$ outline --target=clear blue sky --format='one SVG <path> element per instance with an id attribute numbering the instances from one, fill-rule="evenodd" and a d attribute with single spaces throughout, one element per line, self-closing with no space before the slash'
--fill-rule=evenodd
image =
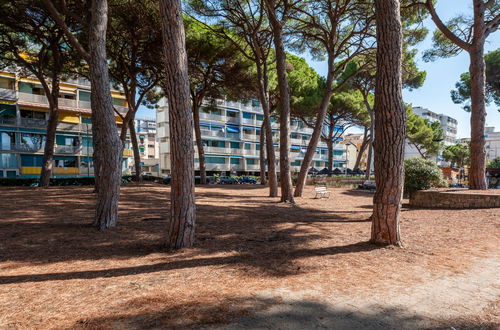
<path id="1" fill-rule="evenodd" d="M 440 59 L 434 62 L 427 63 L 422 60 L 421 52 L 431 47 L 433 31 L 436 29 L 434 23 L 428 18 L 423 24 L 430 30 L 426 40 L 417 46 L 420 51 L 418 58 L 418 67 L 427 72 L 427 77 L 423 86 L 416 90 L 403 92 L 405 102 L 410 103 L 414 106 L 421 106 L 438 113 L 442 113 L 450 116 L 458 120 L 458 137 L 470 137 L 470 115 L 461 108 L 461 106 L 453 103 L 450 97 L 450 92 L 454 87 L 461 73 L 468 71 L 469 61 L 468 55 L 465 51 L 455 57 Z M 471 0 L 438 0 L 436 10 L 444 22 L 458 14 L 472 15 Z M 500 113 L 494 104 L 487 107 L 487 126 L 496 126 L 496 131 L 500 131 Z M 500 48 L 500 32 L 498 31 L 489 36 L 485 49 L 485 52 Z M 313 61 L 305 54 L 309 64 L 315 68 L 321 75 L 326 75 L 326 63 L 316 62 Z"/>
<path id="2" fill-rule="evenodd" d="M 429 109 L 434 112 L 446 114 L 458 120 L 458 137 L 470 137 L 470 115 L 462 109 L 460 105 L 455 104 L 451 101 L 450 92 L 454 87 L 461 73 L 468 71 L 469 61 L 467 53 L 463 52 L 457 56 L 452 58 L 438 59 L 437 61 L 428 63 L 422 61 L 421 53 L 423 51 L 431 47 L 431 42 L 432 34 L 435 29 L 434 23 L 429 18 L 423 23 L 429 30 L 429 36 L 417 47 L 421 51 L 417 56 L 419 69 L 427 71 L 427 78 L 422 88 L 411 91 L 404 91 L 404 100 L 414 106 L 421 106 Z M 445 22 L 458 14 L 472 15 L 471 0 L 438 0 L 437 5 L 437 12 Z M 496 126 L 496 131 L 500 131 L 500 113 L 494 105 L 490 105 L 487 109 L 487 126 Z M 499 31 L 489 36 L 485 49 L 489 51 L 500 48 L 500 32 Z M 322 62 L 315 62 L 306 54 L 300 54 L 307 59 L 310 65 L 316 69 L 319 74 L 326 75 L 326 63 Z M 137 116 L 139 118 L 155 118 L 154 110 L 149 110 L 142 106 Z"/>

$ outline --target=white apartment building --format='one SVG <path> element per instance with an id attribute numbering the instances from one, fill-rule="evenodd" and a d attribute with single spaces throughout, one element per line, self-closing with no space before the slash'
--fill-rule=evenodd
<path id="1" fill-rule="evenodd" d="M 485 130 L 485 138 L 486 142 L 485 146 L 487 162 L 491 161 L 492 160 L 497 157 L 500 157 L 500 132 L 495 132 L 495 127 L 486 127 Z"/>
<path id="2" fill-rule="evenodd" d="M 260 171 L 259 160 L 260 147 L 259 139 L 263 118 L 263 111 L 258 101 L 240 102 L 217 100 L 216 107 L 208 107 L 207 101 L 200 110 L 200 124 L 206 160 L 206 169 L 209 175 L 214 173 L 229 174 L 250 174 L 259 175 Z M 162 100 L 157 111 L 157 130 L 160 147 L 160 166 L 162 174 L 169 174 L 171 168 L 169 138 L 170 137 L 168 109 L 165 100 Z M 291 167 L 293 172 L 298 172 L 305 154 L 312 131 L 300 121 L 292 120 L 291 127 Z M 327 166 L 328 156 L 328 150 L 325 142 L 320 142 L 314 156 L 312 166 L 321 169 Z M 345 145 L 338 143 L 334 145 L 334 162 L 333 167 L 344 168 L 346 163 Z M 275 149 L 278 156 L 279 150 L 279 124 L 273 121 L 272 126 Z M 195 146 L 195 170 L 199 171 L 199 165 L 197 151 Z"/>
<path id="3" fill-rule="evenodd" d="M 414 113 L 432 122 L 439 121 L 444 133 L 444 146 L 452 145 L 456 143 L 457 139 L 457 128 L 458 124 L 457 120 L 449 116 L 442 114 L 438 114 L 427 109 L 422 107 L 413 107 L 412 109 Z M 405 148 L 405 159 L 415 157 L 421 157 L 420 153 L 419 153 L 415 147 L 411 145 L 407 141 Z M 446 165 L 440 160 L 440 156 L 438 156 L 438 165 Z"/>

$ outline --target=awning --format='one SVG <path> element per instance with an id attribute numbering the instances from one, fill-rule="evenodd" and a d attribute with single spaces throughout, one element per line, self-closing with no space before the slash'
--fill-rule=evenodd
<path id="1" fill-rule="evenodd" d="M 239 110 L 237 109 L 226 108 L 227 113 L 228 112 L 232 112 L 239 113 Z"/>
<path id="2" fill-rule="evenodd" d="M 291 148 L 291 150 L 301 150 L 301 147 L 300 146 L 292 145 Z"/>
<path id="3" fill-rule="evenodd" d="M 69 123 L 73 123 L 77 124 L 80 123 L 80 119 L 78 115 L 73 114 L 69 114 L 64 112 L 58 114 L 58 120 L 61 122 Z"/>
<path id="4" fill-rule="evenodd" d="M 226 128 L 227 132 L 232 133 L 238 133 L 240 132 L 239 127 L 231 126 L 227 126 Z"/>

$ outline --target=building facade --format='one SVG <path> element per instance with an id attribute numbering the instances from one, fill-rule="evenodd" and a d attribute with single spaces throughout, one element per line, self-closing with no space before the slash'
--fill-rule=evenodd
<path id="1" fill-rule="evenodd" d="M 485 145 L 487 163 L 495 158 L 500 157 L 500 132 L 495 132 L 495 127 L 486 127 L 485 130 L 485 136 L 486 143 Z"/>
<path id="2" fill-rule="evenodd" d="M 142 173 L 148 175 L 153 175 L 160 176 L 159 162 L 160 154 L 159 139 L 157 135 L 157 125 L 155 119 L 135 119 L 135 127 L 137 135 L 140 156 L 141 158 Z M 135 170 L 133 166 L 130 169 L 133 173 Z"/>
<path id="3" fill-rule="evenodd" d="M 209 175 L 214 173 L 229 174 L 251 174 L 260 175 L 259 155 L 261 146 L 259 142 L 260 132 L 263 120 L 263 109 L 256 100 L 245 103 L 217 99 L 215 107 L 205 102 L 200 111 L 200 125 L 206 160 L 206 169 Z M 301 120 L 291 120 L 291 150 L 290 159 L 292 172 L 299 172 L 313 129 L 305 126 Z M 168 110 L 165 100 L 162 100 L 157 111 L 157 128 L 160 147 L 160 161 L 161 173 L 165 175 L 170 173 L 171 165 L 170 156 Z M 320 142 L 318 146 L 311 165 L 320 169 L 327 167 L 328 155 L 328 150 L 325 142 Z M 338 142 L 334 147 L 334 162 L 333 167 L 344 168 L 346 163 L 345 146 Z M 272 121 L 273 140 L 277 158 L 279 154 L 279 123 Z M 199 163 L 197 151 L 195 146 L 195 170 L 199 171 Z"/>
<path id="4" fill-rule="evenodd" d="M 443 130 L 444 136 L 443 143 L 445 147 L 451 145 L 455 144 L 457 141 L 457 133 L 458 121 L 451 117 L 446 115 L 433 112 L 428 109 L 421 107 L 413 107 L 412 109 L 414 113 L 431 122 L 435 122 L 436 121 L 440 123 Z M 420 153 L 419 153 L 415 147 L 411 145 L 407 142 L 405 146 L 405 159 L 415 157 L 421 157 Z M 447 165 L 442 160 L 439 155 L 437 158 L 438 165 Z"/>
<path id="5" fill-rule="evenodd" d="M 39 176 L 41 169 L 44 149 L 49 107 L 48 101 L 38 80 L 30 77 L 19 77 L 16 73 L 8 72 L 0 72 L 0 177 L 16 177 L 35 178 Z M 91 113 L 90 102 L 90 84 L 87 80 L 79 78 L 75 80 L 68 80 L 60 83 L 58 122 L 54 155 L 52 176 L 56 178 L 63 177 L 93 176 L 94 172 L 92 157 L 93 153 Z M 126 105 L 125 97 L 118 91 L 111 91 L 115 108 L 122 113 L 126 111 Z M 125 173 L 133 154 L 128 142 L 124 150 L 123 169 Z M 120 129 L 121 118 L 117 117 L 117 130 Z"/>

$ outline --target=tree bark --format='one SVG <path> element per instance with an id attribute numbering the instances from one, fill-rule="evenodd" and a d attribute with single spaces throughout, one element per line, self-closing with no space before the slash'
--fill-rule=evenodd
<path id="1" fill-rule="evenodd" d="M 200 125 L 199 110 L 199 105 L 197 100 L 194 97 L 192 103 L 193 111 L 193 115 L 194 125 L 196 144 L 197 145 L 199 162 L 200 182 L 202 184 L 206 184 L 207 181 L 206 176 L 206 167 L 204 149 L 201 133 Z"/>
<path id="2" fill-rule="evenodd" d="M 376 133 L 375 132 L 375 120 L 374 109 L 369 108 L 370 122 L 370 132 L 371 138 L 369 142 L 367 160 L 367 162 L 365 174 L 365 180 L 369 180 L 371 175 L 371 167 L 373 155 L 374 143 Z"/>
<path id="3" fill-rule="evenodd" d="M 405 137 L 405 111 L 402 96 L 402 29 L 400 17 L 400 4 L 398 0 L 375 0 L 375 5 L 377 28 L 377 67 L 375 97 L 375 137 L 374 141 L 376 192 L 374 198 L 374 206 L 372 218 L 371 243 L 401 246 L 400 231 L 400 216 L 404 177 L 404 169 L 403 165 Z"/>
<path id="4" fill-rule="evenodd" d="M 260 174 L 261 173 L 260 177 L 260 181 L 261 185 L 267 185 L 266 163 L 265 146 L 266 146 L 265 135 L 265 129 L 263 124 L 262 123 L 261 128 L 259 135 L 259 141 L 260 145 L 259 154 Z"/>
<path id="5" fill-rule="evenodd" d="M 266 0 L 268 14 L 272 29 L 276 55 L 276 61 L 278 81 L 280 105 L 281 112 L 280 115 L 280 174 L 281 196 L 281 202 L 294 203 L 293 190 L 290 166 L 290 116 L 291 112 L 290 99 L 290 93 L 288 81 L 286 73 L 286 56 L 284 46 L 282 31 L 282 26 L 276 15 L 274 8 L 274 1 L 270 0 Z"/>
<path id="6" fill-rule="evenodd" d="M 196 209 L 195 203 L 194 174 L 193 118 L 191 107 L 189 86 L 187 57 L 185 45 L 185 33 L 183 25 L 182 9 L 180 0 L 161 0 L 160 5 L 162 20 L 163 48 L 165 65 L 166 70 L 165 89 L 168 100 L 171 135 L 170 144 L 172 161 L 171 198 L 170 223 L 166 242 L 167 248 L 175 249 L 192 246 L 194 242 Z"/>
<path id="7" fill-rule="evenodd" d="M 58 122 L 58 105 L 59 87 L 59 83 L 58 79 L 54 79 L 51 83 L 52 87 L 51 95 L 46 95 L 49 100 L 49 116 L 47 126 L 46 138 L 45 142 L 39 186 L 45 188 L 49 186 L 50 182 L 50 178 L 52 173 L 53 163 L 54 150 L 57 126 Z"/>
<path id="8" fill-rule="evenodd" d="M 470 62 L 471 100 L 471 117 L 470 121 L 471 125 L 471 164 L 468 175 L 469 185 L 470 189 L 479 190 L 487 190 L 485 174 L 485 161 L 486 157 L 485 148 L 485 120 L 486 116 L 485 103 L 485 77 L 484 46 L 476 46 L 476 47 L 469 52 Z"/>
<path id="9" fill-rule="evenodd" d="M 137 138 L 137 134 L 135 128 L 134 119 L 130 120 L 128 124 L 131 140 L 134 157 L 134 166 L 135 170 L 134 181 L 139 182 L 142 180 L 142 170 L 140 152 Z"/>
<path id="10" fill-rule="evenodd" d="M 263 109 L 264 116 L 263 125 L 265 132 L 266 148 L 267 152 L 268 170 L 269 197 L 277 197 L 278 195 L 275 153 L 272 136 L 272 131 L 270 119 L 269 93 L 268 88 L 268 74 L 267 65 L 256 63 L 257 69 L 257 77 L 259 81 L 259 100 Z M 261 67 L 264 66 L 264 69 Z"/>
<path id="11" fill-rule="evenodd" d="M 122 160 L 122 145 L 118 135 L 112 100 L 109 88 L 109 79 L 108 64 L 106 54 L 106 35 L 108 16 L 108 5 L 106 0 L 93 0 L 91 6 L 91 19 L 89 41 L 90 58 L 89 62 L 92 94 L 91 92 L 93 131 L 97 133 L 97 140 L 94 136 L 94 142 L 97 146 L 95 153 L 98 160 L 97 203 L 94 225 L 102 229 L 116 226 L 118 215 L 118 206 L 121 180 Z"/>
<path id="12" fill-rule="evenodd" d="M 333 73 L 334 64 L 332 56 L 329 56 L 328 61 L 328 72 L 326 84 L 326 91 L 322 98 L 316 119 L 315 126 L 304 157 L 298 177 L 294 193 L 294 197 L 301 197 L 302 195 L 306 180 L 308 171 L 321 136 L 323 125 L 333 91 L 332 86 L 334 80 Z"/>

